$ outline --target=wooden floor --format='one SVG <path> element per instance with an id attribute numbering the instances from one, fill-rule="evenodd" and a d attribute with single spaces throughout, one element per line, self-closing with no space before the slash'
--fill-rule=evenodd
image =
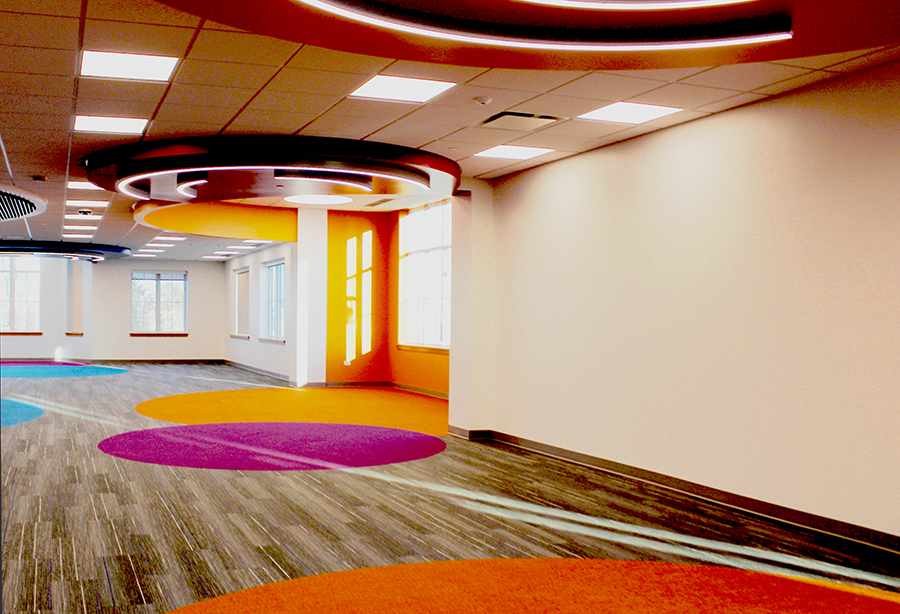
<path id="1" fill-rule="evenodd" d="M 102 439 L 131 430 L 169 425 L 134 413 L 136 403 L 163 395 L 283 384 L 279 381 L 226 365 L 110 363 L 130 370 L 126 375 L 63 379 L 3 379 L 1 397 L 39 404 L 47 413 L 37 420 L 2 429 L 2 611 L 6 614 L 29 612 L 162 613 L 224 593 L 291 578 L 355 568 L 437 560 L 500 557 L 591 557 L 721 564 L 829 578 L 900 591 L 900 554 L 781 524 L 639 482 L 503 446 L 475 443 L 449 437 L 446 452 L 421 461 L 359 470 L 303 472 L 249 472 L 170 468 L 115 459 L 96 449 Z"/>

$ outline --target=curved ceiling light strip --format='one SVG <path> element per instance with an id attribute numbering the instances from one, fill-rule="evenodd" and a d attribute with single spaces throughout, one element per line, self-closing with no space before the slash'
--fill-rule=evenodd
<path id="1" fill-rule="evenodd" d="M 780 25 L 780 30 L 729 36 L 678 40 L 648 41 L 585 42 L 556 40 L 542 40 L 493 36 L 421 25 L 344 6 L 332 1 L 320 0 L 293 0 L 299 3 L 339 17 L 367 25 L 402 33 L 453 42 L 513 49 L 549 51 L 604 52 L 619 52 L 685 50 L 750 45 L 789 40 L 793 35 L 790 29 L 790 16 L 778 14 L 779 19 L 767 20 Z"/>
<path id="2" fill-rule="evenodd" d="M 0 240 L 0 256 L 32 256 L 66 258 L 74 260 L 82 260 L 92 262 L 98 262 L 107 259 L 126 257 L 131 255 L 131 250 L 125 247 L 100 244 L 80 244 L 64 242 L 27 241 L 18 241 Z"/>
<path id="3" fill-rule="evenodd" d="M 33 192 L 7 184 L 0 184 L 0 223 L 33 216 L 43 213 L 46 209 L 48 203 L 47 199 Z"/>
<path id="4" fill-rule="evenodd" d="M 580 9 L 581 10 L 632 11 L 680 10 L 696 8 L 720 7 L 759 1 L 757 0 L 676 0 L 655 2 L 651 1 L 614 1 L 592 0 L 515 0 L 519 2 L 549 6 Z"/>

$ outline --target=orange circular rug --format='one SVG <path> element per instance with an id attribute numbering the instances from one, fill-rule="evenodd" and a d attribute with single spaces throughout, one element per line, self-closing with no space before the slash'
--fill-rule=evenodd
<path id="1" fill-rule="evenodd" d="M 177 614 L 244 614 L 248 612 L 338 614 L 396 614 L 401 613 L 434 614 L 513 613 L 636 614 L 900 614 L 900 601 L 894 593 L 827 582 L 804 582 L 781 576 L 719 567 L 653 562 L 565 559 L 490 559 L 412 564 L 338 572 L 275 583 L 236 592 L 176 610 Z"/>
<path id="2" fill-rule="evenodd" d="M 386 427 L 411 431 L 437 436 L 448 435 L 448 401 L 424 395 L 386 387 L 348 387 L 344 388 L 264 388 L 193 393 L 162 397 L 139 403 L 135 409 L 138 413 L 155 419 L 182 424 L 200 424 L 242 422 L 303 422 L 349 424 Z"/>

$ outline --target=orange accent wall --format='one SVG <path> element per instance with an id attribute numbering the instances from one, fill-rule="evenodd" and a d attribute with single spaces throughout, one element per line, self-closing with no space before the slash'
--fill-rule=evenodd
<path id="1" fill-rule="evenodd" d="M 399 287 L 399 227 L 400 211 L 388 214 L 392 218 L 389 255 L 389 269 L 392 273 L 389 279 L 390 286 L 389 290 L 390 306 L 388 323 L 390 343 L 388 348 L 391 371 L 390 381 L 399 384 L 449 394 L 449 355 L 403 350 L 397 348 L 399 317 L 398 301 Z"/>
<path id="2" fill-rule="evenodd" d="M 437 354 L 397 349 L 398 321 L 399 212 L 378 213 L 330 211 L 328 215 L 328 300 L 326 378 L 327 382 L 389 382 L 449 394 L 449 355 Z M 346 292 L 347 240 L 355 236 L 360 246 L 364 232 L 373 230 L 373 268 L 372 350 L 369 354 L 358 356 L 349 365 L 344 365 L 346 344 L 347 300 Z M 362 289 L 357 285 L 357 295 Z"/>
<path id="3" fill-rule="evenodd" d="M 389 214 L 378 213 L 328 211 L 328 288 L 326 380 L 330 382 L 391 382 L 388 350 L 388 278 L 389 274 L 388 255 L 391 221 Z M 361 354 L 360 330 L 357 330 L 357 357 L 348 365 L 344 365 L 346 354 L 346 324 L 348 319 L 347 296 L 347 241 L 356 236 L 358 246 L 362 246 L 362 235 L 369 230 L 373 231 L 372 254 L 372 351 L 366 354 Z M 361 275 L 356 287 L 357 297 L 362 295 Z M 361 257 L 357 258 L 357 270 L 361 270 Z"/>

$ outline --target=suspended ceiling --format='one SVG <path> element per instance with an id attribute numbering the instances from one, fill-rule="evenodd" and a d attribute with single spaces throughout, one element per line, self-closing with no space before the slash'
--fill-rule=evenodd
<path id="1" fill-rule="evenodd" d="M 737 64 L 696 66 L 643 70 L 536 70 L 426 62 L 396 58 L 364 55 L 269 37 L 185 13 L 148 0 L 6 0 L 0 13 L 0 133 L 9 156 L 12 178 L 4 166 L 0 181 L 36 192 L 48 199 L 46 212 L 26 220 L 0 222 L 0 239 L 30 238 L 36 241 L 61 240 L 67 199 L 107 200 L 93 242 L 139 249 L 161 232 L 135 223 L 131 210 L 135 200 L 108 192 L 66 189 L 66 181 L 87 177 L 79 161 L 94 149 L 146 139 L 211 134 L 296 134 L 371 140 L 419 148 L 457 160 L 467 176 L 490 179 L 781 94 L 787 91 L 900 58 L 900 44 L 883 44 L 826 55 Z M 81 50 L 112 51 L 179 57 L 173 78 L 163 83 L 77 77 Z M 425 104 L 349 98 L 348 94 L 375 74 L 418 77 L 454 82 L 458 85 Z M 661 119 L 637 125 L 578 120 L 576 116 L 616 101 L 643 102 L 685 109 Z M 151 119 L 143 137 L 72 132 L 74 114 L 138 117 Z M 191 236 L 158 257 L 196 260 L 235 241 Z M 550 148 L 556 151 L 524 162 L 473 156 L 498 143 Z M 536 129 L 511 124 L 483 124 L 503 111 L 558 117 Z"/>

